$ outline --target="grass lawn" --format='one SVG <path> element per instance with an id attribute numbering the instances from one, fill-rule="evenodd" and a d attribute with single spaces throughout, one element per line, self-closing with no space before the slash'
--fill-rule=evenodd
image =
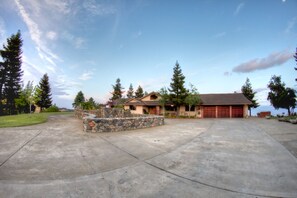
<path id="1" fill-rule="evenodd" d="M 72 112 L 55 112 L 51 113 L 41 113 L 27 114 L 23 114 L 8 116 L 1 116 L 0 119 L 0 128 L 9 127 L 15 127 L 33 125 L 38 124 L 46 122 L 49 116 L 54 115 L 71 115 L 74 113 Z"/>

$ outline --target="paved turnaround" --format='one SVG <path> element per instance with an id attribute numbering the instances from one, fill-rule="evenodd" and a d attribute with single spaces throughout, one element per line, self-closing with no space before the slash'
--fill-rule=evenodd
<path id="1" fill-rule="evenodd" d="M 297 160 L 295 156 L 297 148 L 297 125 L 262 119 L 179 119 L 167 120 L 165 126 L 124 132 L 102 133 L 86 133 L 82 131 L 82 122 L 70 116 L 51 117 L 49 122 L 44 124 L 26 127 L 0 129 L 0 197 L 130 197 L 293 197 L 297 197 Z"/>

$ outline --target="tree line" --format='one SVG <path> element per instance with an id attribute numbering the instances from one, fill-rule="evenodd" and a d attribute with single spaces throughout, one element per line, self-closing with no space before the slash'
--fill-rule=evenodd
<path id="1" fill-rule="evenodd" d="M 6 40 L 6 44 L 3 44 L 3 49 L 0 49 L 0 112 L 0 116 L 5 115 L 11 115 L 21 113 L 30 113 L 34 108 L 36 104 L 42 109 L 48 108 L 52 106 L 51 91 L 48 75 L 46 74 L 42 77 L 38 85 L 34 87 L 32 81 L 30 81 L 24 86 L 22 79 L 23 75 L 22 64 L 22 49 L 23 41 L 21 37 L 21 33 L 19 30 L 17 33 L 12 35 Z"/>

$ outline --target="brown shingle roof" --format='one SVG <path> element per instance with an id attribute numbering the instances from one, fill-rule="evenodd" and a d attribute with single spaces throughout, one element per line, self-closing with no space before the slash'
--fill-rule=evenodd
<path id="1" fill-rule="evenodd" d="M 225 94 L 200 94 L 200 97 L 202 101 L 202 105 L 237 105 L 252 104 L 250 100 L 249 100 L 241 93 L 229 93 Z"/>

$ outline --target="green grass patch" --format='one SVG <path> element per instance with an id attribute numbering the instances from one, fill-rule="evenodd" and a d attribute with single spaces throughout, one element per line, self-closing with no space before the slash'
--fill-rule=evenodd
<path id="1" fill-rule="evenodd" d="M 54 112 L 52 113 L 39 113 L 27 114 L 23 114 L 8 116 L 1 116 L 0 119 L 0 128 L 11 127 L 16 127 L 32 125 L 43 123 L 47 121 L 49 116 L 56 115 L 73 115 L 73 112 Z"/>

